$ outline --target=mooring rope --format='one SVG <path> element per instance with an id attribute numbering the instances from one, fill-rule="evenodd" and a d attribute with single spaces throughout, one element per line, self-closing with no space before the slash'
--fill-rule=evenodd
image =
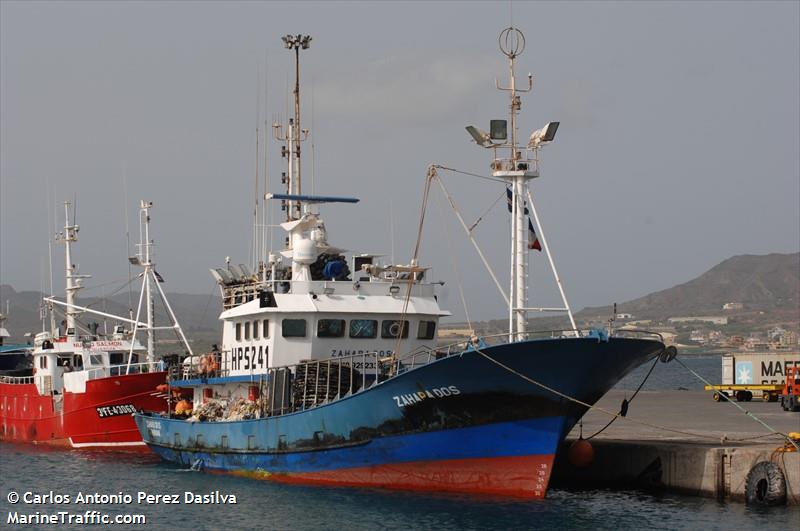
<path id="1" fill-rule="evenodd" d="M 698 438 L 719 441 L 717 437 L 677 429 L 631 418 L 608 410 L 604 408 L 584 402 L 574 397 L 570 396 L 542 383 L 535 380 L 523 374 L 493 358 L 479 349 L 472 347 L 474 351 L 493 363 L 524 380 L 563 398 L 583 406 L 589 409 L 594 409 L 615 418 L 622 417 L 628 421 L 633 423 L 652 428 L 665 431 Z M 777 431 L 764 424 L 772 433 L 768 435 L 779 435 L 785 439 L 791 441 L 787 435 Z M 733 442 L 739 442 L 749 440 L 745 438 L 740 439 L 727 439 Z M 792 444 L 797 445 L 792 440 Z"/>
<path id="2" fill-rule="evenodd" d="M 637 395 L 649 378 L 658 362 L 660 356 L 656 356 L 648 372 L 629 400 L 627 399 L 624 400 L 620 410 L 620 415 L 624 417 L 627 415 L 628 406 Z M 587 438 L 586 441 L 593 438 L 601 433 L 611 425 L 619 417 L 614 417 L 602 428 Z"/>

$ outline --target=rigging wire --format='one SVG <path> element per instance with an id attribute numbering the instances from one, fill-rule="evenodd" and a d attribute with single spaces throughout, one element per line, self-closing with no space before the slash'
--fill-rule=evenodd
<path id="1" fill-rule="evenodd" d="M 440 165 L 433 165 L 434 168 L 448 171 L 478 178 L 485 180 L 497 182 L 507 185 L 509 183 L 505 180 L 500 178 L 491 177 L 474 173 L 464 171 Z"/>
<path id="2" fill-rule="evenodd" d="M 461 224 L 479 256 L 483 264 L 493 281 L 505 303 L 509 305 L 509 299 L 499 282 L 487 259 L 481 250 L 463 219 L 463 218 L 454 200 L 445 186 L 441 178 L 437 178 L 436 180 L 446 197 L 453 211 Z M 439 177 L 435 172 L 436 166 L 430 167 L 434 173 L 434 177 Z"/>
<path id="3" fill-rule="evenodd" d="M 462 304 L 464 309 L 465 315 L 471 334 L 474 334 L 474 330 L 465 298 L 462 279 L 455 257 L 452 240 L 450 237 L 444 217 L 442 213 L 444 209 L 441 206 L 441 198 L 439 198 L 440 206 L 438 210 L 440 218 L 440 226 L 444 234 L 444 238 L 447 243 L 452 266 L 455 272 L 456 279 Z"/>
<path id="4" fill-rule="evenodd" d="M 473 224 L 469 226 L 469 232 L 471 233 L 483 219 L 497 204 L 506 194 L 505 188 L 504 190 L 498 197 L 476 220 Z"/>
<path id="5" fill-rule="evenodd" d="M 217 287 L 216 282 L 213 287 L 211 293 L 210 291 L 209 296 L 203 312 L 199 321 L 201 324 L 204 319 L 206 315 L 212 299 L 214 294 L 217 289 Z"/>
<path id="6" fill-rule="evenodd" d="M 392 355 L 394 358 L 397 352 L 399 352 L 403 336 L 408 334 L 404 329 L 407 325 L 405 319 L 408 309 L 413 285 L 416 279 L 418 260 L 422 237 L 425 217 L 428 202 L 430 195 L 430 189 L 436 176 L 436 170 L 432 165 L 428 170 L 426 177 L 422 203 L 421 207 L 416 240 L 411 262 L 411 270 L 408 275 L 407 280 L 407 288 L 403 303 L 403 307 L 401 312 L 400 327 L 394 351 Z"/>

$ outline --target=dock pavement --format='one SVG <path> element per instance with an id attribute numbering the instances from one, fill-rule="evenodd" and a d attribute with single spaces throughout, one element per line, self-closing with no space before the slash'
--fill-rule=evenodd
<path id="1" fill-rule="evenodd" d="M 626 418 L 619 418 L 603 432 L 590 440 L 594 451 L 594 458 L 588 466 L 576 467 L 570 462 L 568 448 L 582 434 L 587 439 L 607 423 L 611 417 L 594 408 L 583 417 L 583 425 L 574 428 L 560 450 L 553 471 L 553 486 L 589 488 L 615 486 L 663 489 L 669 491 L 733 501 L 745 501 L 747 475 L 756 464 L 763 461 L 772 462 L 780 468 L 785 478 L 788 504 L 800 505 L 800 453 L 775 451 L 784 446 L 785 441 L 731 403 L 713 401 L 710 392 L 699 390 L 652 391 L 642 390 L 629 404 Z M 736 403 L 779 433 L 800 432 L 800 412 L 784 412 L 778 403 L 755 398 L 751 401 Z M 597 407 L 616 412 L 620 410 L 622 400 L 631 398 L 633 391 L 612 390 L 597 403 Z"/>

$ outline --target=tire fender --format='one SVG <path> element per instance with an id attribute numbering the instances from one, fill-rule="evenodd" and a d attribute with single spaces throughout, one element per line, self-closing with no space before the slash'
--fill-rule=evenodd
<path id="1" fill-rule="evenodd" d="M 745 494 L 747 505 L 774 506 L 786 504 L 786 482 L 785 477 L 781 469 L 777 464 L 765 460 L 754 465 L 749 472 L 746 479 Z"/>

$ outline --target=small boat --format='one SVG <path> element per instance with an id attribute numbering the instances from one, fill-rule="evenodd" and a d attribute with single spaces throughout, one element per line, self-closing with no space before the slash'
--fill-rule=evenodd
<path id="1" fill-rule="evenodd" d="M 86 447 L 145 448 L 131 415 L 136 409 L 167 410 L 166 395 L 157 386 L 165 384 L 166 376 L 162 361 L 155 358 L 153 312 L 151 291 L 154 284 L 163 297 L 163 291 L 158 284 L 150 253 L 152 242 L 149 238 L 150 203 L 142 202 L 140 216 L 144 237 L 139 254 L 130 261 L 144 267 L 142 293 L 136 319 L 120 317 L 76 305 L 76 294 L 82 287 L 82 280 L 88 276 L 79 274 L 72 258 L 72 244 L 77 241 L 78 225 L 70 222 L 69 211 L 70 203 L 65 202 L 65 229 L 57 238 L 65 247 L 66 279 L 66 302 L 50 297 L 44 299 L 50 310 L 51 330 L 36 334 L 32 354 L 33 366 L 24 373 L 0 375 L 0 440 L 6 441 L 54 445 L 78 448 Z M 95 314 L 131 325 L 133 330 L 126 330 L 122 324 L 114 325 L 112 334 L 99 334 L 97 324 L 88 324 L 81 328 L 77 318 L 84 313 Z M 55 325 L 54 306 L 64 307 L 65 317 L 60 328 Z M 147 347 L 143 346 L 136 338 L 137 330 L 147 333 Z M 173 328 L 185 339 L 170 309 Z M 147 322 L 140 322 L 140 313 L 146 305 Z"/>
<path id="2" fill-rule="evenodd" d="M 294 117 L 285 125 L 273 125 L 288 167 L 283 179 L 287 193 L 267 195 L 281 204 L 287 245 L 278 252 L 267 252 L 255 269 L 234 265 L 212 270 L 223 297 L 221 348 L 202 364 L 190 363 L 170 377 L 170 385 L 192 391 L 192 401 L 167 414 L 140 412 L 134 416 L 144 440 L 162 459 L 194 468 L 284 482 L 486 494 L 539 499 L 545 495 L 557 447 L 590 406 L 631 370 L 666 350 L 658 333 L 596 330 L 570 329 L 535 333 L 528 330 L 525 267 L 530 243 L 526 218 L 532 205 L 527 183 L 538 175 L 538 149 L 553 138 L 557 122 L 534 134 L 526 157 L 515 141 L 515 118 L 519 108 L 519 91 L 514 88 L 514 60 L 521 50 L 505 50 L 511 66 L 511 139 L 506 139 L 507 121 L 494 122 L 491 134 L 467 128 L 479 144 L 493 149 L 492 177 L 508 190 L 512 221 L 512 287 L 509 300 L 509 332 L 445 345 L 436 342 L 439 319 L 450 314 L 440 308 L 436 293 L 440 283 L 430 282 L 416 252 L 408 264 L 382 264 L 379 255 L 347 252 L 330 243 L 327 227 L 318 211 L 319 205 L 354 204 L 358 198 L 303 195 L 300 171 L 300 144 L 309 132 L 300 127 L 299 62 L 296 67 Z M 288 36 L 283 41 L 299 61 L 299 50 L 309 48 L 310 36 Z M 426 196 L 437 170 L 433 166 L 428 174 Z M 511 37 L 522 39 L 516 29 L 508 28 Z M 506 159 L 498 154 L 506 148 L 512 154 Z"/>

